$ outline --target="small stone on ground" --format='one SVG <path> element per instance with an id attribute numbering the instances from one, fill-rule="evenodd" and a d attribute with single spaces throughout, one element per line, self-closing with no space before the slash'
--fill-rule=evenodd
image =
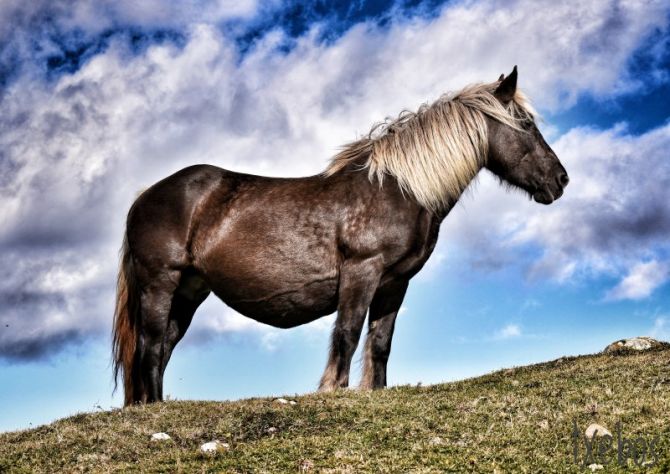
<path id="1" fill-rule="evenodd" d="M 278 398 L 274 400 L 276 402 L 274 403 L 285 404 L 296 405 L 297 403 L 296 401 L 292 400 L 288 400 L 284 398 Z"/>
<path id="2" fill-rule="evenodd" d="M 161 441 L 170 440 L 171 438 L 169 435 L 163 432 L 158 432 L 151 435 L 151 440 L 154 441 Z"/>
<path id="3" fill-rule="evenodd" d="M 612 436 L 611 432 L 604 426 L 594 423 L 587 427 L 585 433 L 586 437 L 590 439 L 597 435 L 599 437 L 607 435 Z"/>
<path id="4" fill-rule="evenodd" d="M 205 443 L 200 447 L 201 452 L 206 453 L 214 453 L 221 450 L 226 450 L 230 449 L 230 445 L 228 443 L 224 443 L 217 440 Z"/>

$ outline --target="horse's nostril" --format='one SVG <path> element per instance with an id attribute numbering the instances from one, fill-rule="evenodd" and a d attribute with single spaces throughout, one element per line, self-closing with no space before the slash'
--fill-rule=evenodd
<path id="1" fill-rule="evenodd" d="M 559 177 L 559 182 L 564 188 L 569 182 L 569 178 L 567 174 L 566 173 L 562 173 Z"/>

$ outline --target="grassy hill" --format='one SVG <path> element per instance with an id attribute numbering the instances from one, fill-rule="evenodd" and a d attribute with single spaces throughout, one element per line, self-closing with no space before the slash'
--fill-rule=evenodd
<path id="1" fill-rule="evenodd" d="M 587 451 L 583 439 L 577 444 L 579 465 L 574 462 L 574 421 L 581 432 L 593 421 L 607 427 L 614 435 L 612 448 L 598 463 L 611 459 L 600 472 L 667 472 L 670 468 L 670 350 L 665 348 L 641 353 L 571 357 L 532 366 L 504 370 L 473 379 L 432 386 L 407 386 L 372 392 L 343 391 L 332 394 L 295 397 L 296 405 L 278 403 L 272 399 L 253 399 L 227 403 L 176 401 L 115 411 L 76 415 L 35 429 L 0 435 L 0 472 L 109 472 L 113 471 L 212 472 L 592 472 L 582 464 Z M 636 446 L 638 462 L 643 451 L 655 465 L 636 469 L 630 459 L 625 467 L 618 465 L 616 422 L 620 422 L 624 457 L 632 457 L 632 446 Z M 200 453 L 200 444 L 216 439 L 229 443 L 231 449 L 211 454 Z M 159 442 L 149 440 L 154 432 L 167 432 L 173 439 Z M 591 446 L 591 453 L 598 453 L 597 446 Z M 634 445 L 629 440 L 640 437 Z"/>

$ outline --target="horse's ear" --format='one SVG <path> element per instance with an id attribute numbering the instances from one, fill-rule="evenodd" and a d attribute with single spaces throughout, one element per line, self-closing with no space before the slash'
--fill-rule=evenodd
<path id="1" fill-rule="evenodd" d="M 505 78 L 503 74 L 502 81 L 495 90 L 494 94 L 501 102 L 505 104 L 510 102 L 514 97 L 516 91 L 517 81 L 517 66 L 514 66 L 513 71 Z"/>
<path id="2" fill-rule="evenodd" d="M 504 74 L 501 74 L 498 80 L 498 82 L 502 82 L 503 81 L 505 77 Z"/>

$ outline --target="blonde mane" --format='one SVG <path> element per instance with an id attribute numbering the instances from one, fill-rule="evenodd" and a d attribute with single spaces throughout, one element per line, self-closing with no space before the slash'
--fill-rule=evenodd
<path id="1" fill-rule="evenodd" d="M 385 175 L 389 174 L 396 179 L 402 191 L 412 196 L 423 206 L 433 211 L 442 209 L 456 201 L 485 163 L 488 152 L 488 134 L 486 116 L 519 130 L 521 121 L 533 118 L 535 114 L 524 94 L 517 89 L 513 100 L 505 106 L 492 94 L 500 82 L 468 86 L 456 94 L 443 96 L 430 105 L 423 104 L 416 113 L 405 111 L 397 118 L 374 126 L 367 136 L 346 145 L 331 161 L 324 174 L 330 176 L 343 169 L 353 162 L 362 162 L 362 169 L 367 168 L 370 181 L 376 178 L 381 187 Z"/>

